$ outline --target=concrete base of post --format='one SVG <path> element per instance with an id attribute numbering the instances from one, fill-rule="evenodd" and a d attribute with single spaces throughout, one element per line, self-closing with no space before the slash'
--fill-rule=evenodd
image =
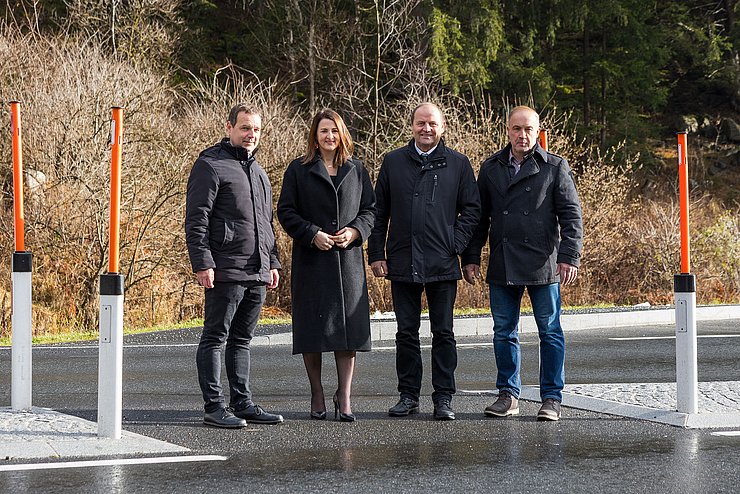
<path id="1" fill-rule="evenodd" d="M 696 307 L 696 290 L 695 276 L 691 274 L 680 274 L 674 276 L 674 290 L 676 310 L 676 362 L 677 396 L 677 412 L 692 414 L 698 413 L 698 381 L 697 358 L 697 336 L 695 311 Z"/>
<path id="2" fill-rule="evenodd" d="M 12 312 L 11 321 L 12 327 L 11 408 L 16 411 L 32 409 L 32 265 L 32 256 L 30 252 L 14 252 L 12 259 Z"/>
<path id="3" fill-rule="evenodd" d="M 123 304 L 124 300 L 123 289 L 123 275 L 107 273 L 100 276 L 100 298 L 98 388 L 98 436 L 104 438 L 120 439 L 122 427 L 122 391 L 123 337 Z"/>

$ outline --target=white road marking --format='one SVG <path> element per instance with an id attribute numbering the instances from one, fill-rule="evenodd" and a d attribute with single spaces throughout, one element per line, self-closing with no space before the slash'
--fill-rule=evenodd
<path id="1" fill-rule="evenodd" d="M 482 343 L 457 343 L 456 346 L 457 348 L 468 347 L 492 347 L 492 343 L 480 342 Z M 395 346 L 391 346 L 381 347 L 373 346 L 373 350 L 395 350 L 396 348 Z M 430 349 L 433 347 L 430 345 L 420 345 L 420 348 L 425 349 Z"/>
<path id="2" fill-rule="evenodd" d="M 148 464 L 178 463 L 191 462 L 216 461 L 225 461 L 229 457 L 213 455 L 201 455 L 199 456 L 179 456 L 169 457 L 139 458 L 100 460 L 79 461 L 67 462 L 43 463 L 8 465 L 0 465 L 0 471 L 19 471 L 74 468 L 84 468 L 106 466 L 133 465 Z"/>
<path id="3" fill-rule="evenodd" d="M 737 431 L 724 431 L 712 432 L 712 435 L 721 436 L 731 436 L 729 437 L 736 436 L 740 436 L 740 430 L 735 430 Z"/>
<path id="4" fill-rule="evenodd" d="M 609 340 L 618 341 L 650 340 L 675 339 L 675 335 L 673 336 L 654 336 L 632 337 L 610 337 Z M 740 337 L 740 334 L 730 334 L 726 335 L 698 335 L 697 338 L 736 338 Z"/>

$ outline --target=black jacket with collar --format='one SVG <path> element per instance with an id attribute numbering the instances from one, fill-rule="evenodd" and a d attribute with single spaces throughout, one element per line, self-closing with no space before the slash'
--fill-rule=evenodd
<path id="1" fill-rule="evenodd" d="M 508 167 L 511 145 L 507 145 L 504 149 L 494 154 L 483 163 L 477 181 L 481 198 L 482 214 L 474 235 L 462 256 L 462 265 L 473 264 L 480 265 L 482 248 L 488 238 L 490 242 L 490 259 L 486 279 L 488 283 L 515 285 L 539 285 L 557 282 L 556 265 L 561 262 L 579 267 L 583 240 L 582 212 L 572 172 L 566 160 L 560 156 L 546 152 L 538 144 L 521 164 L 520 171 L 510 179 Z"/>
<path id="2" fill-rule="evenodd" d="M 228 282 L 245 281 L 270 282 L 270 269 L 280 269 L 272 221 L 272 190 L 267 174 L 255 159 L 245 149 L 232 146 L 228 138 L 224 138 L 221 142 L 203 151 L 195 162 L 190 174 L 187 187 L 185 228 L 187 245 L 193 272 L 214 268 L 215 281 Z"/>
<path id="3" fill-rule="evenodd" d="M 388 267 L 388 280 L 421 283 L 461 279 L 461 272 L 458 256 L 467 246 L 480 215 L 480 201 L 473 171 L 468 157 L 445 146 L 442 140 L 424 163 L 411 140 L 407 146 L 394 150 L 385 156 L 375 187 L 377 212 L 375 224 L 368 242 L 368 262 L 386 260 Z"/>

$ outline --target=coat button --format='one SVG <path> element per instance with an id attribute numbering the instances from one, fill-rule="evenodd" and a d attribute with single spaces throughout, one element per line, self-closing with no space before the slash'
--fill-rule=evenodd
<path id="1" fill-rule="evenodd" d="M 331 223 L 332 225 L 336 225 L 337 223 L 337 221 L 336 220 L 332 220 Z"/>
<path id="2" fill-rule="evenodd" d="M 528 237 L 525 237 L 524 240 L 525 243 L 528 243 Z"/>
<path id="3" fill-rule="evenodd" d="M 528 185 L 525 189 L 525 191 L 531 191 L 531 187 L 529 186 Z"/>
<path id="4" fill-rule="evenodd" d="M 524 211 L 523 213 L 526 217 L 529 213 L 528 211 Z"/>
<path id="5" fill-rule="evenodd" d="M 508 210 L 504 210 L 503 213 L 503 215 L 507 215 L 509 214 Z"/>
<path id="6" fill-rule="evenodd" d="M 419 194 L 417 191 L 414 195 L 415 197 L 419 196 Z"/>

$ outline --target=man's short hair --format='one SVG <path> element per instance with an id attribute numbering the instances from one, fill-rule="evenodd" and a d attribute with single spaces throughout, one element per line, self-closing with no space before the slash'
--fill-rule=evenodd
<path id="1" fill-rule="evenodd" d="M 228 116 L 228 120 L 232 126 L 236 125 L 237 119 L 239 114 L 243 112 L 252 115 L 257 115 L 261 117 L 261 113 L 260 109 L 256 106 L 251 104 L 243 103 L 239 103 L 234 106 L 231 109 Z"/>
<path id="2" fill-rule="evenodd" d="M 424 106 L 431 106 L 437 109 L 439 112 L 442 119 L 442 122 L 446 122 L 445 117 L 440 107 L 435 104 L 430 102 L 423 102 L 419 104 L 411 111 L 410 117 L 411 123 L 413 126 L 415 114 L 417 110 Z"/>
<path id="3" fill-rule="evenodd" d="M 511 109 L 507 117 L 507 125 L 513 115 L 514 114 L 520 111 L 529 111 L 535 114 L 537 117 L 538 123 L 539 121 L 539 115 L 535 110 L 528 106 L 524 105 L 520 105 Z"/>

